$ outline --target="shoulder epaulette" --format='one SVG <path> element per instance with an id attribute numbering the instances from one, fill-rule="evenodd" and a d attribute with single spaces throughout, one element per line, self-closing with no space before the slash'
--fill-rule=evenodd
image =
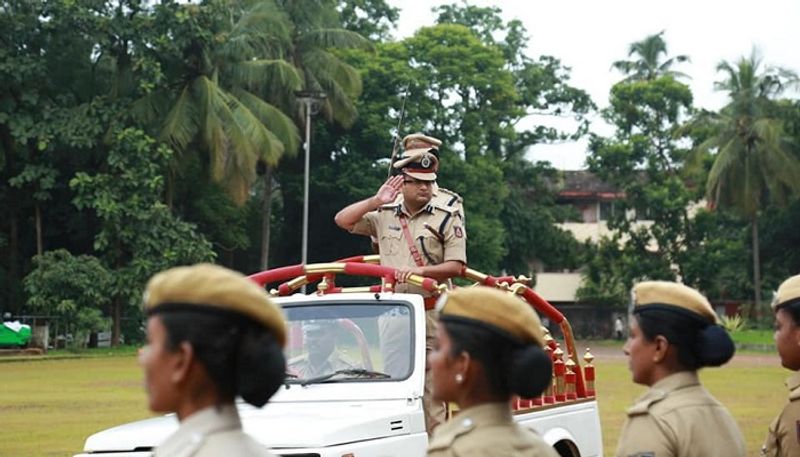
<path id="1" fill-rule="evenodd" d="M 450 197 L 451 197 L 448 201 L 448 205 L 452 205 L 456 203 L 460 203 L 459 204 L 463 203 L 463 198 L 457 193 L 447 189 L 439 187 L 437 191 Z"/>
<path id="2" fill-rule="evenodd" d="M 662 390 L 650 390 L 645 397 L 626 410 L 627 416 L 632 416 L 644 414 L 647 414 L 651 406 L 663 400 L 667 396 L 667 392 Z"/>

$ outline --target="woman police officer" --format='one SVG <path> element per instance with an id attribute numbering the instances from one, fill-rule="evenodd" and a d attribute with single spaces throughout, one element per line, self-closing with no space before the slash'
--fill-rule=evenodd
<path id="1" fill-rule="evenodd" d="M 725 456 L 734 457 L 745 455 L 745 444 L 740 431 L 726 408 L 710 395 L 699 382 L 697 370 L 706 366 L 721 366 L 733 356 L 735 348 L 730 337 L 722 327 L 716 324 L 716 315 L 705 297 L 695 290 L 681 284 L 659 281 L 649 281 L 636 284 L 632 291 L 632 314 L 629 337 L 623 349 L 628 357 L 634 383 L 651 387 L 627 412 L 628 417 L 621 434 L 616 455 L 620 457 L 638 456 L 661 457 Z"/>
<path id="2" fill-rule="evenodd" d="M 487 287 L 472 287 L 450 291 L 439 300 L 437 307 L 440 311 L 440 324 L 437 330 L 437 342 L 429 356 L 428 362 L 433 382 L 433 397 L 437 401 L 458 403 L 460 411 L 453 419 L 435 429 L 428 448 L 428 456 L 538 456 L 557 457 L 557 453 L 532 431 L 521 427 L 513 421 L 509 403 L 513 393 L 527 398 L 539 395 L 551 381 L 552 362 L 543 350 L 544 341 L 539 318 L 528 305 L 512 294 Z"/>
<path id="3" fill-rule="evenodd" d="M 761 450 L 761 456 L 779 457 L 800 456 L 800 437 L 798 433 L 800 421 L 800 274 L 787 279 L 780 285 L 772 305 L 775 313 L 775 339 L 776 347 L 780 357 L 782 366 L 795 373 L 785 382 L 790 392 L 788 402 L 782 411 L 769 426 L 767 438 Z"/>
<path id="4" fill-rule="evenodd" d="M 270 456 L 266 448 L 244 433 L 234 401 L 237 395 L 256 407 L 263 406 L 283 382 L 285 375 L 285 361 L 282 349 L 286 339 L 285 323 L 281 312 L 262 289 L 242 275 L 215 265 L 202 264 L 194 266 L 173 268 L 155 275 L 146 286 L 144 306 L 147 317 L 147 344 L 140 353 L 139 360 L 144 370 L 150 409 L 156 412 L 175 412 L 180 423 L 178 430 L 155 449 L 155 457 Z"/>

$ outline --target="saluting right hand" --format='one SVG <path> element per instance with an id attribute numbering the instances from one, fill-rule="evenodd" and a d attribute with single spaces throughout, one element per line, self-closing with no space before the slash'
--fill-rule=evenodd
<path id="1" fill-rule="evenodd" d="M 396 198 L 402 187 L 404 178 L 403 175 L 398 175 L 389 178 L 379 189 L 375 197 L 382 204 L 392 203 Z"/>

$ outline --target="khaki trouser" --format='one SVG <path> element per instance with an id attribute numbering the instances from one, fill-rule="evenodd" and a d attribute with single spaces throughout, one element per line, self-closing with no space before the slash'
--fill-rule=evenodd
<path id="1" fill-rule="evenodd" d="M 407 315 L 396 314 L 380 316 L 379 321 L 380 347 L 384 362 L 384 372 L 395 378 L 402 378 L 408 374 L 411 357 L 408 351 L 411 325 Z M 432 380 L 427 367 L 427 354 L 432 350 L 436 337 L 436 330 L 438 325 L 437 314 L 435 310 L 428 310 L 426 314 L 426 368 L 423 401 L 423 407 L 425 415 L 426 430 L 430 436 L 435 427 L 446 420 L 446 404 L 439 402 L 434 402 L 432 398 Z"/>

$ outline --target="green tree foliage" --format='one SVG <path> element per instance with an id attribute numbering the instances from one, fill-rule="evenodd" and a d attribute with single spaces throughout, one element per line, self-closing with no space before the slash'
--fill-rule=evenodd
<path id="1" fill-rule="evenodd" d="M 112 345 L 119 343 L 120 321 L 126 308 L 135 308 L 140 304 L 141 292 L 147 279 L 158 271 L 177 265 L 213 260 L 213 252 L 210 245 L 194 226 L 175 218 L 161 201 L 164 183 L 164 172 L 172 152 L 165 146 L 156 144 L 155 140 L 136 129 L 126 129 L 117 133 L 108 155 L 106 172 L 91 175 L 80 171 L 69 183 L 76 193 L 74 203 L 80 209 L 92 210 L 100 222 L 100 229 L 95 238 L 94 247 L 112 275 L 110 295 L 112 302 L 111 316 L 113 320 Z"/>
<path id="2" fill-rule="evenodd" d="M 753 283 L 756 309 L 761 303 L 760 251 L 758 229 L 759 212 L 770 202 L 784 206 L 789 202 L 791 197 L 800 194 L 800 159 L 788 146 L 783 127 L 783 120 L 775 115 L 777 109 L 774 98 L 780 95 L 787 85 L 797 83 L 797 75 L 780 68 L 762 68 L 759 56 L 754 51 L 749 58 L 742 57 L 736 63 L 722 62 L 716 68 L 725 75 L 725 79 L 716 83 L 716 89 L 729 93 L 729 102 L 719 113 L 707 116 L 704 120 L 713 126 L 714 133 L 708 140 L 698 146 L 698 153 L 714 151 L 715 158 L 706 183 L 707 199 L 716 207 L 730 207 L 739 212 L 751 225 L 752 239 L 752 249 Z"/>
<path id="3" fill-rule="evenodd" d="M 688 86 L 675 80 L 667 63 L 686 60 L 675 58 L 658 65 L 661 55 L 666 53 L 666 45 L 659 34 L 631 45 L 631 54 L 641 54 L 641 60 L 626 66 L 616 62 L 630 76 L 612 87 L 609 107 L 603 113 L 606 120 L 616 127 L 616 133 L 611 138 L 591 137 L 588 168 L 606 182 L 611 183 L 623 193 L 624 198 L 613 202 L 613 212 L 606 221 L 614 236 L 603 241 L 596 250 L 590 250 L 590 255 L 598 255 L 597 259 L 589 258 L 587 278 L 578 293 L 580 299 L 610 302 L 624 302 L 623 290 L 629 290 L 634 281 L 648 278 L 674 280 L 677 274 L 681 274 L 681 254 L 685 249 L 685 234 L 690 223 L 688 209 L 695 196 L 682 173 L 684 159 L 687 153 L 681 142 L 681 126 L 692 106 L 692 93 Z M 608 278 L 609 274 L 616 274 L 617 278 Z M 607 260 L 615 265 L 606 264 L 603 260 Z M 641 219 L 653 222 L 640 223 Z"/>
<path id="4" fill-rule="evenodd" d="M 76 345 L 82 347 L 89 333 L 108 329 L 108 319 L 103 317 L 103 308 L 110 303 L 113 277 L 98 258 L 86 255 L 74 256 L 62 248 L 33 257 L 34 269 L 24 278 L 24 286 L 30 308 L 35 312 L 54 317 L 64 334 L 72 334 Z"/>
<path id="5" fill-rule="evenodd" d="M 615 185 L 626 197 L 614 202 L 613 212 L 606 223 L 616 234 L 602 249 L 612 250 L 614 244 L 622 244 L 620 255 L 625 257 L 627 266 L 623 277 L 628 289 L 634 279 L 673 279 L 680 270 L 679 256 L 685 247 L 683 235 L 689 223 L 688 208 L 694 196 L 681 175 L 682 161 L 686 153 L 676 138 L 682 117 L 691 107 L 692 95 L 688 86 L 676 81 L 669 75 L 654 80 L 622 82 L 612 87 L 610 105 L 605 117 L 617 127 L 617 134 L 611 138 L 592 137 L 590 145 L 589 169 L 605 181 Z M 585 298 L 598 296 L 596 292 L 586 296 L 582 290 L 578 295 Z M 608 291 L 618 298 L 618 286 Z M 587 282 L 597 275 L 588 274 Z M 640 220 L 653 221 L 643 225 Z M 674 264 L 679 268 L 677 272 L 672 270 Z M 595 285 L 586 290 L 597 290 Z"/>

